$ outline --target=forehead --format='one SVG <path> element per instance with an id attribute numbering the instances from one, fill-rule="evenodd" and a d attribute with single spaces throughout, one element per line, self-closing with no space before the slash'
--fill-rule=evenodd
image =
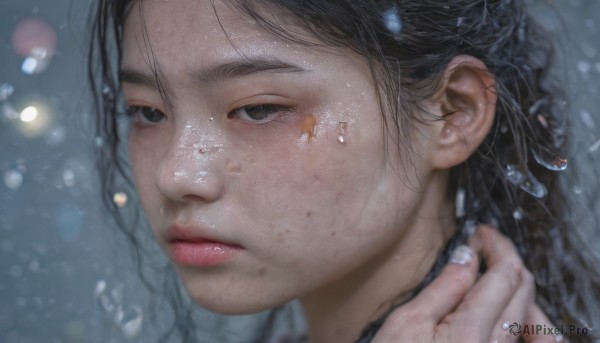
<path id="1" fill-rule="evenodd" d="M 168 61 L 170 66 L 186 66 L 202 67 L 205 63 L 212 64 L 217 60 L 238 58 L 245 55 L 250 56 L 265 55 L 275 52 L 279 54 L 294 55 L 295 52 L 309 53 L 305 47 L 295 46 L 282 38 L 261 28 L 255 21 L 223 1 L 197 0 L 179 0 L 175 1 L 157 0 L 138 0 L 133 3 L 126 21 L 123 42 L 124 56 L 123 65 L 138 66 L 152 55 L 159 61 Z"/>

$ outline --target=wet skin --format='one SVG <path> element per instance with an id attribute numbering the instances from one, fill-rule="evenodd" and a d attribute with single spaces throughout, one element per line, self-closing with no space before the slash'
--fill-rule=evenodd
<path id="1" fill-rule="evenodd" d="M 141 203 L 158 243 L 169 253 L 166 229 L 173 224 L 201 227 L 217 239 L 244 247 L 231 262 L 206 268 L 177 265 L 177 271 L 192 298 L 207 309 L 224 314 L 256 313 L 298 298 L 302 303 L 314 343 L 331 337 L 352 339 L 367 322 L 376 318 L 393 299 L 400 299 L 424 277 L 453 228 L 452 207 L 445 199 L 447 172 L 436 170 L 431 162 L 435 145 L 430 127 L 419 127 L 411 143 L 416 148 L 410 166 L 395 148 L 398 137 L 383 134 L 380 108 L 367 62 L 349 49 L 297 46 L 259 28 L 254 22 L 216 0 L 216 10 L 229 38 L 222 29 L 208 0 L 180 0 L 176 3 L 154 0 L 135 3 L 125 25 L 122 67 L 126 98 L 134 119 L 129 139 L 132 168 Z M 156 62 L 168 102 L 162 100 L 150 66 Z M 341 122 L 343 129 L 344 144 L 339 141 Z M 389 150 L 384 154 L 385 139 Z"/>

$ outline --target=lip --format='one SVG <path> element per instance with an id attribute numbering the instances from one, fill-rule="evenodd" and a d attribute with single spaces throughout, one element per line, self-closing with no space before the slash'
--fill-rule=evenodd
<path id="1" fill-rule="evenodd" d="M 220 265 L 232 260 L 243 250 L 242 246 L 228 242 L 222 240 L 206 233 L 208 231 L 201 227 L 196 227 L 176 225 L 172 225 L 167 229 L 166 234 L 167 247 L 168 253 L 172 260 L 178 264 L 183 265 L 201 267 L 206 267 Z"/>

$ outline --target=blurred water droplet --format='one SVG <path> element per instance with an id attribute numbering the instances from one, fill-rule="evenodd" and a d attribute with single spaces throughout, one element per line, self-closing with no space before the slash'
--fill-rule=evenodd
<path id="1" fill-rule="evenodd" d="M 11 120 L 15 120 L 19 118 L 19 114 L 10 103 L 3 103 L 2 106 L 2 115 L 7 119 Z"/>
<path id="2" fill-rule="evenodd" d="M 136 337 L 140 332 L 142 327 L 143 321 L 143 314 L 141 309 L 137 306 L 133 306 L 123 310 L 119 311 L 116 317 L 117 323 L 121 329 L 124 335 L 128 339 L 132 339 Z"/>
<path id="3" fill-rule="evenodd" d="M 30 271 L 35 273 L 35 272 L 39 271 L 40 267 L 40 265 L 38 261 L 37 260 L 33 260 L 28 263 L 28 267 Z"/>
<path id="4" fill-rule="evenodd" d="M 122 192 L 117 192 L 113 197 L 113 202 L 120 208 L 121 208 L 125 207 L 128 201 L 128 197 L 126 193 Z"/>
<path id="5" fill-rule="evenodd" d="M 506 125 L 502 125 L 500 128 L 501 133 L 504 134 L 508 131 L 508 127 Z"/>
<path id="6" fill-rule="evenodd" d="M 600 139 L 597 141 L 588 148 L 588 151 L 591 153 L 596 152 L 599 148 L 600 150 Z"/>
<path id="7" fill-rule="evenodd" d="M 402 29 L 402 22 L 399 15 L 397 7 L 393 5 L 393 7 L 385 11 L 383 14 L 384 23 L 387 29 L 392 33 L 396 35 L 400 33 Z"/>
<path id="8" fill-rule="evenodd" d="M 521 209 L 516 209 L 513 213 L 513 218 L 518 221 L 522 220 L 523 216 Z"/>
<path id="9" fill-rule="evenodd" d="M 101 306 L 101 307 L 105 312 L 110 313 L 114 311 L 115 311 L 116 307 L 112 300 L 105 294 L 103 294 L 98 297 L 98 299 Z"/>
<path id="10" fill-rule="evenodd" d="M 25 308 L 27 304 L 27 299 L 23 297 L 17 297 L 15 300 L 15 304 L 17 308 Z"/>
<path id="11" fill-rule="evenodd" d="M 337 130 L 338 134 L 339 134 L 337 139 L 339 143 L 344 144 L 346 143 L 346 139 L 345 136 L 347 128 L 347 123 L 345 122 L 340 122 L 339 121 Z"/>
<path id="12" fill-rule="evenodd" d="M 29 75 L 41 73 L 45 71 L 48 67 L 50 63 L 50 56 L 47 50 L 41 47 L 37 47 L 32 49 L 31 53 L 27 56 L 22 64 L 21 69 L 22 72 Z"/>
<path id="13" fill-rule="evenodd" d="M 67 131 L 65 127 L 61 125 L 57 125 L 56 127 L 51 130 L 47 136 L 46 141 L 48 144 L 52 145 L 56 145 L 61 143 L 65 138 L 67 134 Z"/>
<path id="14" fill-rule="evenodd" d="M 112 289 L 110 293 L 112 298 L 114 299 L 115 303 L 120 305 L 122 303 L 124 296 L 124 285 L 117 285 L 116 287 Z"/>
<path id="15" fill-rule="evenodd" d="M 546 168 L 553 171 L 562 171 L 568 168 L 568 161 L 564 158 L 553 153 L 545 148 L 541 148 L 541 150 L 537 153 L 534 152 L 533 155 L 537 163 Z"/>
<path id="16" fill-rule="evenodd" d="M 577 186 L 576 186 L 572 188 L 574 189 L 573 190 L 574 194 L 579 195 L 583 193 L 583 191 L 581 187 Z"/>
<path id="17" fill-rule="evenodd" d="M 584 125 L 591 129 L 595 129 L 595 123 L 589 111 L 585 110 L 581 110 L 579 113 L 583 123 L 584 123 Z"/>
<path id="18" fill-rule="evenodd" d="M 580 71 L 585 74 L 586 73 L 587 73 L 590 71 L 591 67 L 590 63 L 589 63 L 585 61 L 578 61 L 577 63 L 577 67 L 579 70 Z"/>
<path id="19" fill-rule="evenodd" d="M 21 276 L 23 271 L 21 266 L 15 265 L 9 269 L 8 274 L 13 277 L 19 277 Z"/>
<path id="20" fill-rule="evenodd" d="M 465 202 L 465 190 L 462 188 L 458 188 L 456 196 L 455 207 L 455 214 L 456 218 L 460 218 L 464 216 L 465 214 L 464 204 Z"/>
<path id="21" fill-rule="evenodd" d="M 99 137 L 95 137 L 95 140 L 94 140 L 96 148 L 101 148 L 103 146 L 103 142 L 104 142 L 103 138 L 98 136 Z"/>
<path id="22" fill-rule="evenodd" d="M 509 182 L 510 182 L 516 185 L 520 184 L 525 178 L 525 176 L 518 170 L 516 166 L 512 165 L 506 165 L 505 168 L 505 174 Z"/>
<path id="23" fill-rule="evenodd" d="M 545 197 L 547 195 L 547 191 L 546 187 L 537 180 L 531 172 L 528 172 L 528 174 L 524 181 L 519 185 L 521 189 L 533 196 L 540 199 Z"/>
<path id="24" fill-rule="evenodd" d="M 96 284 L 94 292 L 94 295 L 97 297 L 101 295 L 106 289 L 106 285 L 107 287 L 106 281 L 102 280 L 99 280 Z"/>
<path id="25" fill-rule="evenodd" d="M 64 184 L 68 187 L 73 187 L 75 184 L 75 176 L 72 170 L 68 169 L 63 172 L 63 180 Z"/>
<path id="26" fill-rule="evenodd" d="M 10 240 L 6 239 L 7 240 L 3 240 L 1 244 L 2 251 L 6 252 L 4 253 L 9 253 L 13 250 L 14 246 L 14 243 Z"/>
<path id="27" fill-rule="evenodd" d="M 14 91 L 14 87 L 11 85 L 7 83 L 3 83 L 5 84 L 0 85 L 0 101 L 3 101 L 7 99 L 12 95 Z"/>
<path id="28" fill-rule="evenodd" d="M 102 93 L 106 95 L 107 94 L 111 93 L 112 88 L 107 84 L 104 84 L 102 87 Z"/>
<path id="29" fill-rule="evenodd" d="M 5 172 L 3 176 L 5 185 L 9 188 L 15 191 L 20 188 L 23 182 L 23 177 L 22 173 L 17 170 L 13 169 L 10 169 Z"/>

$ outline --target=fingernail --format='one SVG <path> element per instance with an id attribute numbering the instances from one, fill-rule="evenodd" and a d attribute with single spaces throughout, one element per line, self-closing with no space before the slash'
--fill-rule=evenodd
<path id="1" fill-rule="evenodd" d="M 473 250 L 469 247 L 465 245 L 461 245 L 456 248 L 453 252 L 449 261 L 451 263 L 463 265 L 466 265 L 470 263 L 473 259 L 474 253 L 473 255 Z"/>

